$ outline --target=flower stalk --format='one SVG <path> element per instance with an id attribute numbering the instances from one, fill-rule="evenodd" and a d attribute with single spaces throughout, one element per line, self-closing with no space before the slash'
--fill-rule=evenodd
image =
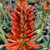
<path id="1" fill-rule="evenodd" d="M 20 6 L 16 3 L 16 9 L 13 10 L 11 9 L 12 12 L 13 12 L 13 14 L 10 14 L 11 17 L 12 17 L 11 20 L 12 22 L 11 32 L 13 33 L 13 35 L 10 34 L 10 35 L 5 35 L 11 39 L 8 39 L 8 41 L 12 42 L 13 43 L 5 44 L 4 46 L 6 46 L 6 48 L 12 50 L 14 49 L 14 50 L 31 50 L 29 49 L 30 46 L 31 48 L 39 48 L 40 47 L 38 44 L 36 44 L 36 42 L 32 42 L 30 40 L 37 37 L 38 36 L 34 34 L 34 32 L 33 31 L 36 29 L 34 28 L 34 22 L 35 22 L 36 15 L 34 15 L 37 12 L 35 11 L 32 13 L 33 10 L 37 7 L 33 7 L 33 8 L 31 7 L 29 8 L 28 3 L 26 1 L 22 1 L 21 6 Z M 19 0 L 18 1 L 19 2 Z M 33 15 L 34 15 L 34 16 Z"/>

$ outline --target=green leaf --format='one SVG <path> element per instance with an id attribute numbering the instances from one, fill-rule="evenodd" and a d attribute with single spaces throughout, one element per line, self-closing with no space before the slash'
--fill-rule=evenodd
<path id="1" fill-rule="evenodd" d="M 0 35 L 1 39 L 3 40 L 5 44 L 8 43 L 8 42 L 5 36 L 1 34 Z"/>

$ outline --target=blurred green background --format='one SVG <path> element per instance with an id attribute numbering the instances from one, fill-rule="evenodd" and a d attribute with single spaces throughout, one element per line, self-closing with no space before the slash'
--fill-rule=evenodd
<path id="1" fill-rule="evenodd" d="M 30 41 L 37 41 L 42 47 L 37 50 L 50 50 L 50 0 L 28 0 L 29 6 L 37 6 L 35 10 L 37 10 L 37 14 L 36 12 L 37 15 L 35 23 L 35 26 L 36 30 L 34 32 L 38 34 L 38 37 L 35 38 Z M 4 48 L 6 47 L 2 46 L 7 43 L 8 43 L 7 39 L 5 35 L 8 34 L 12 33 L 11 32 L 10 27 L 12 26 L 11 23 L 10 16 L 11 18 L 10 13 L 11 13 L 10 9 L 14 9 L 15 7 L 15 2 L 17 2 L 17 0 L 0 0 L 0 50 L 8 50 Z"/>

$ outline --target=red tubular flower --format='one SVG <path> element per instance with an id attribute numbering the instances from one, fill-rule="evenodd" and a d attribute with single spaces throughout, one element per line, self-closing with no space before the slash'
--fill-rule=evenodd
<path id="1" fill-rule="evenodd" d="M 6 46 L 6 48 L 11 50 L 31 50 L 33 48 L 33 50 L 36 50 L 36 49 L 34 49 L 34 48 L 39 48 L 40 46 L 35 43 L 35 42 L 32 42 L 30 40 L 37 37 L 38 36 L 34 34 L 34 32 L 33 32 L 36 29 L 32 27 L 34 26 L 34 22 L 35 22 L 36 15 L 34 15 L 36 13 L 36 11 L 33 12 L 33 13 L 31 13 L 36 7 L 34 7 L 33 8 L 31 7 L 30 8 L 28 7 L 28 3 L 27 2 L 22 2 L 21 7 L 18 6 L 16 3 L 16 9 L 13 10 L 11 9 L 12 12 L 13 12 L 13 15 L 10 13 L 10 15 L 12 18 L 11 18 L 11 21 L 12 21 L 12 27 L 11 27 L 11 31 L 12 31 L 13 35 L 5 35 L 11 39 L 7 39 L 8 41 L 13 43 L 5 44 L 4 46 Z M 27 47 L 33 47 L 31 49 Z M 34 15 L 34 16 L 33 15 Z"/>

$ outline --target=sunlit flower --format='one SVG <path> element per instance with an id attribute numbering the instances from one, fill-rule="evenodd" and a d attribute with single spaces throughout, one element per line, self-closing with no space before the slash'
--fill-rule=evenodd
<path id="1" fill-rule="evenodd" d="M 30 9 L 27 2 L 22 2 L 21 7 L 19 7 L 16 3 L 16 9 L 12 10 L 12 9 L 10 10 L 14 13 L 9 15 L 13 18 L 11 18 L 12 24 L 11 30 L 13 34 L 12 36 L 12 34 L 8 35 L 5 35 L 11 39 L 6 39 L 10 42 L 13 42 L 11 43 L 5 44 L 4 47 L 5 45 L 7 49 L 14 50 L 31 50 L 31 49 L 32 48 L 32 50 L 33 50 L 37 50 L 33 48 L 37 48 L 41 47 L 37 44 L 35 43 L 37 42 L 31 42 L 30 40 L 37 37 L 37 35 L 35 35 L 33 31 L 35 30 L 34 25 L 35 19 L 36 17 L 35 12 L 36 14 L 36 9 L 32 14 L 31 12 L 37 7 L 32 7 L 34 8 L 30 7 Z M 30 48 L 28 48 L 28 47 L 32 47 Z M 34 15 L 34 16 L 33 17 L 33 15 Z"/>

